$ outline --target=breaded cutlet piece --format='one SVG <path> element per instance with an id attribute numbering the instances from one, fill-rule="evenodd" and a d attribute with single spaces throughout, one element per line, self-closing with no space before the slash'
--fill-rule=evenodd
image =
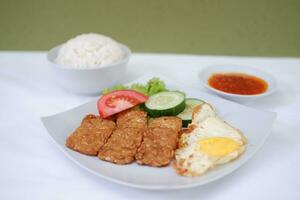
<path id="1" fill-rule="evenodd" d="M 166 128 L 170 128 L 177 132 L 180 132 L 182 128 L 182 119 L 179 118 L 174 116 L 164 116 L 162 117 L 154 118 L 149 121 L 148 127 L 151 128 L 159 127 Z"/>
<path id="2" fill-rule="evenodd" d="M 160 167 L 164 166 L 169 164 L 173 158 L 175 149 L 176 149 L 177 144 L 178 140 L 178 132 L 170 128 L 160 127 L 156 127 L 154 128 L 148 128 L 144 133 L 144 138 L 142 143 L 138 150 L 137 154 L 135 156 L 136 159 L 138 164 L 149 165 L 149 166 Z"/>
<path id="3" fill-rule="evenodd" d="M 127 110 L 119 114 L 118 114 L 116 122 L 117 124 L 118 129 L 123 128 L 129 128 L 127 127 L 134 128 L 143 129 L 147 128 L 147 113 L 144 111 L 133 109 L 129 109 L 131 110 Z"/>
<path id="4" fill-rule="evenodd" d="M 138 148 L 141 144 L 143 136 L 143 132 L 141 129 L 135 128 L 117 128 L 113 133 L 106 143 L 101 147 L 99 151 L 98 156 L 101 160 L 103 160 L 118 164 L 127 164 L 133 162 Z"/>
<path id="5" fill-rule="evenodd" d="M 87 155 L 91 155 L 96 156 L 101 146 L 103 146 L 112 133 L 116 126 L 114 122 L 109 120 L 103 119 L 98 116 L 97 116 L 90 114 L 85 117 L 82 121 L 81 125 L 67 138 L 66 142 L 66 146 L 71 149 Z"/>

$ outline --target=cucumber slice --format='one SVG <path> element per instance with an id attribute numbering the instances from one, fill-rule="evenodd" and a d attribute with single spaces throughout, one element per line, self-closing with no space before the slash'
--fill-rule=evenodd
<path id="1" fill-rule="evenodd" d="M 183 93 L 175 91 L 164 91 L 166 92 L 161 92 L 153 95 L 149 97 L 149 99 L 145 102 L 145 106 L 146 110 L 151 117 L 168 116 L 175 116 L 182 112 L 185 108 L 185 96 Z"/>
<path id="2" fill-rule="evenodd" d="M 187 98 L 186 101 L 186 105 L 184 111 L 177 115 L 177 117 L 181 118 L 182 120 L 183 127 L 187 127 L 192 121 L 192 117 L 193 111 L 195 107 L 204 103 L 206 103 L 205 102 L 199 99 L 191 98 Z"/>

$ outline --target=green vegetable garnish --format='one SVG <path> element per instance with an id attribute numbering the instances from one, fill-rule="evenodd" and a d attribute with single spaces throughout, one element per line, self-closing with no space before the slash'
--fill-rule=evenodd
<path id="1" fill-rule="evenodd" d="M 102 91 L 102 94 L 106 94 L 112 91 L 119 90 L 124 90 L 129 89 L 127 86 L 123 85 L 116 85 L 110 88 L 107 88 Z"/>
<path id="2" fill-rule="evenodd" d="M 151 79 L 147 82 L 148 94 L 148 96 L 150 96 L 157 93 L 164 91 L 167 91 L 165 84 L 163 81 L 156 77 L 155 77 Z"/>
<path id="3" fill-rule="evenodd" d="M 148 89 L 145 85 L 137 83 L 135 83 L 131 85 L 130 89 L 131 89 L 144 94 L 144 95 L 148 96 Z"/>
<path id="4" fill-rule="evenodd" d="M 151 96 L 152 95 L 163 91 L 167 91 L 166 87 L 164 82 L 157 77 L 154 77 L 147 82 L 147 84 L 133 83 L 130 87 L 123 85 L 117 85 L 110 88 L 107 88 L 102 91 L 102 94 L 105 94 L 115 90 L 122 90 L 129 89 L 134 90 L 138 92 L 142 93 L 147 96 Z"/>

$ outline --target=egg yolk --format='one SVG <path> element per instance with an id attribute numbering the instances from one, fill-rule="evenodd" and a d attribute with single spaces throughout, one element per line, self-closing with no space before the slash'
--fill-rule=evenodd
<path id="1" fill-rule="evenodd" d="M 198 141 L 199 147 L 200 152 L 212 156 L 220 157 L 225 156 L 234 151 L 238 149 L 241 145 L 235 141 L 229 138 L 223 137 L 209 137 L 211 138 L 202 139 Z"/>

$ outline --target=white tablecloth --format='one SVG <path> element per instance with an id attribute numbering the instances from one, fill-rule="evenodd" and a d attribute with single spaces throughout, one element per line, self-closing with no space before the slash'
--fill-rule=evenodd
<path id="1" fill-rule="evenodd" d="M 65 157 L 49 138 L 39 119 L 40 116 L 50 115 L 66 110 L 95 98 L 75 95 L 66 92 L 56 85 L 46 64 L 45 53 L 41 52 L 0 52 L 0 193 L 0 199 L 85 199 L 89 200 L 94 199 L 141 199 L 146 200 L 175 199 L 218 199 L 222 200 L 231 199 L 300 199 L 300 59 L 277 58 L 197 56 L 174 55 L 164 54 L 133 54 L 129 66 L 128 72 L 122 81 L 126 82 L 134 79 L 150 71 L 154 71 L 175 80 L 179 83 L 202 90 L 196 75 L 200 69 L 211 64 L 236 64 L 252 66 L 256 66 L 274 75 L 278 82 L 278 90 L 272 95 L 249 105 L 261 109 L 275 111 L 278 115 L 270 137 L 264 146 L 254 158 L 237 171 L 222 179 L 204 186 L 184 190 L 170 191 L 148 191 L 129 188 L 105 181 L 83 170 Z"/>

